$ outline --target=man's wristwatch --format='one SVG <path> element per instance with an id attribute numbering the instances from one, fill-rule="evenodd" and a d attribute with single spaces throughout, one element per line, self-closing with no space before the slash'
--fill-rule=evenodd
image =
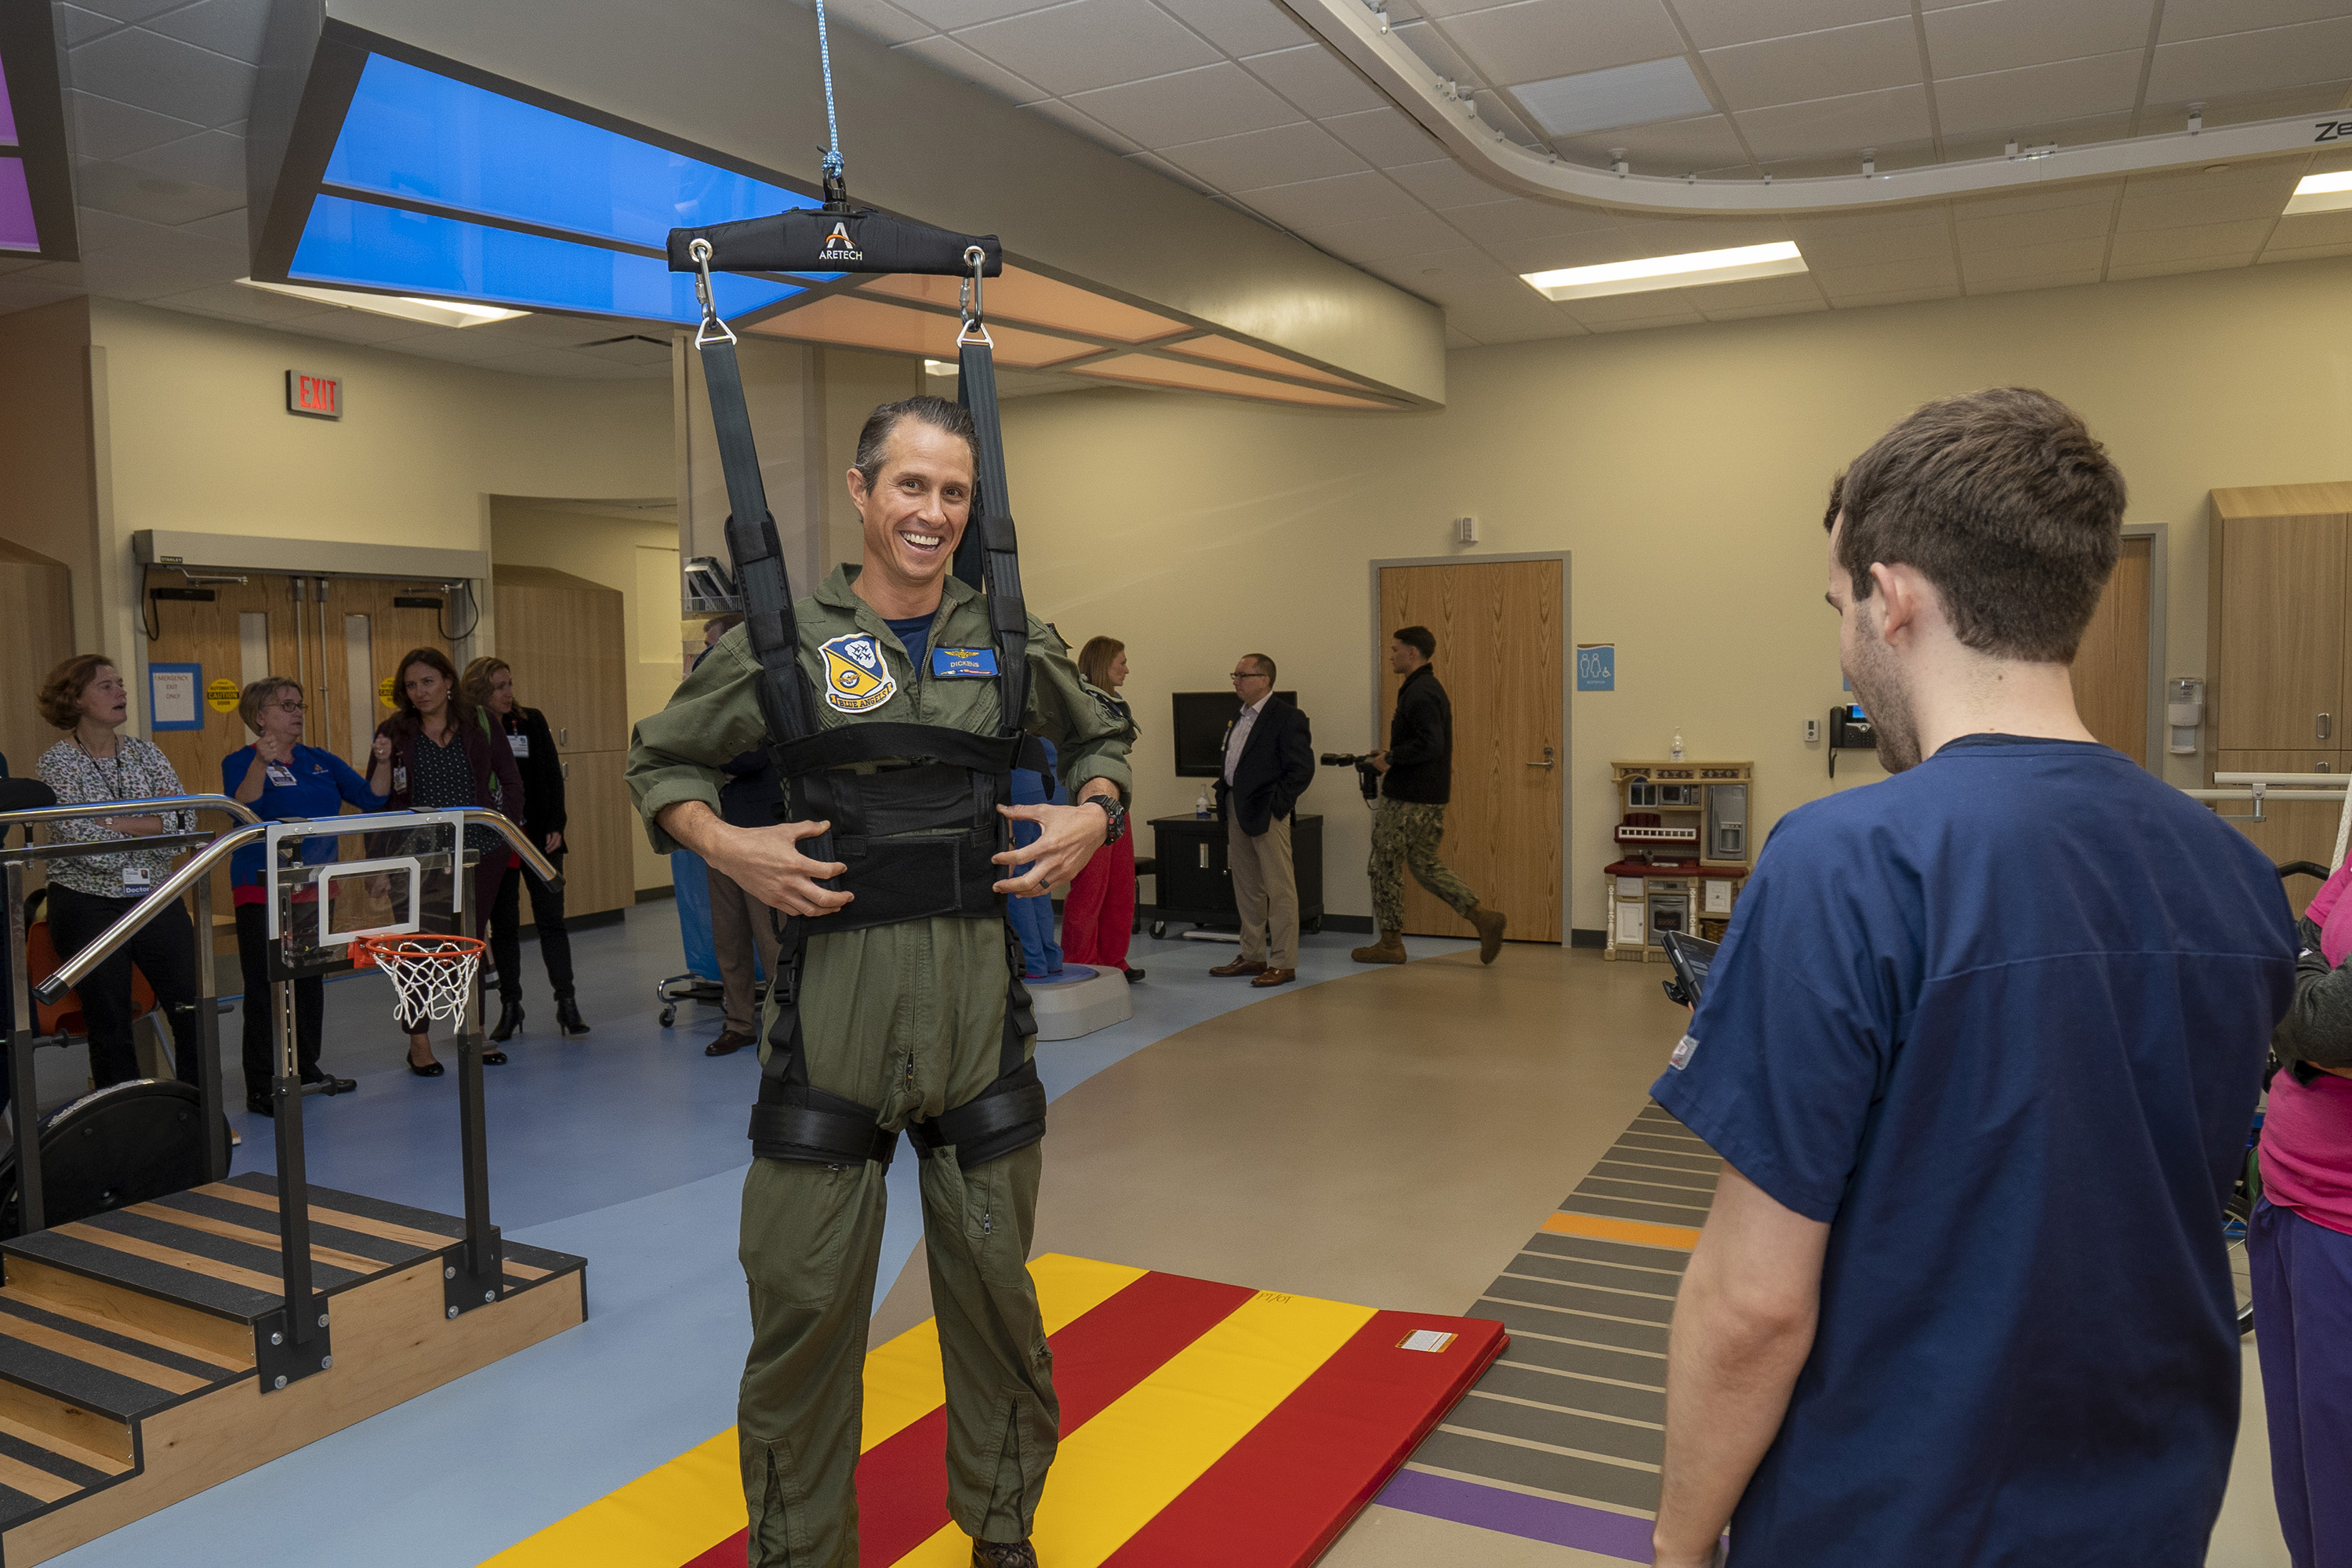
<path id="1" fill-rule="evenodd" d="M 1118 842 L 1126 831 L 1128 813 L 1127 806 L 1115 797 L 1099 795 L 1087 796 L 1082 804 L 1097 805 L 1103 809 L 1108 820 L 1108 826 L 1104 840 L 1106 846 Z"/>

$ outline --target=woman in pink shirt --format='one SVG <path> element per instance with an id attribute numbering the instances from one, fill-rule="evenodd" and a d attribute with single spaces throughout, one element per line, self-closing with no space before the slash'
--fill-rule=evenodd
<path id="1" fill-rule="evenodd" d="M 2272 1081 L 2260 1152 L 2263 1193 L 2250 1226 L 2248 1248 L 2276 1501 L 2294 1568 L 2352 1568 L 2352 967 L 2343 964 L 2352 947 L 2352 861 L 2332 875 L 2300 922 L 2305 943 L 2293 1005 L 2273 1038 L 2278 1069 Z"/>

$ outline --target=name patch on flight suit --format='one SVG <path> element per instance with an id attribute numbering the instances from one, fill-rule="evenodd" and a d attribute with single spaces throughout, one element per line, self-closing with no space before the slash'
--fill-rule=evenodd
<path id="1" fill-rule="evenodd" d="M 931 649 L 930 672 L 934 678 L 993 678 L 999 673 L 994 649 L 988 647 L 938 647 Z"/>
<path id="2" fill-rule="evenodd" d="M 869 633 L 856 632 L 830 639 L 819 647 L 824 664 L 825 701 L 836 710 L 850 713 L 868 711 L 888 701 L 898 691 L 895 678 L 888 672 L 880 646 Z"/>

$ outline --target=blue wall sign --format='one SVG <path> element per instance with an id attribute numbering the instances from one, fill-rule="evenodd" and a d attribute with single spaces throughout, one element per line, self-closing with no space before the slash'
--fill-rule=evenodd
<path id="1" fill-rule="evenodd" d="M 1576 690 L 1581 692 L 1615 690 L 1614 645 L 1610 644 L 1578 645 L 1576 651 Z"/>
<path id="2" fill-rule="evenodd" d="M 202 666 L 196 663 L 152 663 L 149 667 L 150 693 L 148 710 L 151 731 L 200 731 L 205 728 Z"/>

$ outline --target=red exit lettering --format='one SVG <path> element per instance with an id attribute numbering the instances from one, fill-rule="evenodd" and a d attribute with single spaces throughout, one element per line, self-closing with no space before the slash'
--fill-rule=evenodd
<path id="1" fill-rule="evenodd" d="M 289 370 L 287 374 L 288 407 L 289 412 L 318 417 L 338 419 L 341 416 L 340 378 L 307 374 Z"/>

